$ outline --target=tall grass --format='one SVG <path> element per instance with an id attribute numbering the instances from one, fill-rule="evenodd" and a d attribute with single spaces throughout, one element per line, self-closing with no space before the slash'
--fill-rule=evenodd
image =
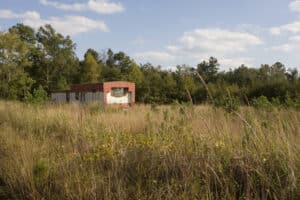
<path id="1" fill-rule="evenodd" d="M 114 107 L 103 107 L 96 105 L 53 105 L 35 106 L 19 103 L 1 101 L 0 106 L 0 199 L 300 199 L 300 112 L 292 110 L 276 110 L 270 113 L 245 107 L 241 109 L 240 114 L 251 126 L 247 126 L 238 116 L 207 106 L 198 106 L 176 105 L 154 107 L 143 105 L 138 105 L 127 110 Z"/>

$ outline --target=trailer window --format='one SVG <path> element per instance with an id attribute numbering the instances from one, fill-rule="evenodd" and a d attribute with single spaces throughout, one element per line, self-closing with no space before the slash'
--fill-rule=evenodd
<path id="1" fill-rule="evenodd" d="M 76 92 L 75 95 L 75 99 L 78 100 L 79 100 L 79 92 Z"/>
<path id="2" fill-rule="evenodd" d="M 128 88 L 112 88 L 112 96 L 116 97 L 120 97 L 125 96 L 128 92 Z"/>

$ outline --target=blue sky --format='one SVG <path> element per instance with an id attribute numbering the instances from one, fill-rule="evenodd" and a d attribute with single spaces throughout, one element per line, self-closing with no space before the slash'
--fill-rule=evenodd
<path id="1" fill-rule="evenodd" d="M 22 22 L 37 29 L 41 25 L 48 23 L 52 24 L 59 32 L 70 35 L 73 40 L 77 45 L 76 53 L 81 59 L 84 53 L 89 47 L 101 52 L 110 47 L 115 51 L 124 51 L 139 63 L 151 62 L 156 65 L 160 64 L 164 67 L 173 67 L 177 64 L 188 64 L 193 66 L 210 56 L 217 57 L 223 69 L 238 67 L 241 63 L 256 67 L 264 63 L 271 64 L 281 60 L 287 67 L 296 67 L 300 69 L 300 58 L 298 53 L 300 49 L 300 0 L 228 0 L 224 1 L 218 0 L 152 0 L 62 0 L 0 0 L 0 29 L 5 30 L 17 23 Z"/>

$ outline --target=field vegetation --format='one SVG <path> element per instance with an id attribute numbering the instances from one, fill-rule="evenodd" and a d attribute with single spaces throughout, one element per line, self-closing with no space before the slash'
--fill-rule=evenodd
<path id="1" fill-rule="evenodd" d="M 235 112 L 227 112 L 223 109 L 206 105 L 196 106 L 175 103 L 167 106 L 139 105 L 129 109 L 123 109 L 116 107 L 103 107 L 95 104 L 85 105 L 74 104 L 60 105 L 47 104 L 43 105 L 1 101 L 0 106 L 0 199 L 300 199 L 300 113 L 295 109 L 274 107 L 270 110 L 270 106 L 253 108 L 244 106 Z M 265 102 L 264 98 L 257 102 Z"/>
<path id="2" fill-rule="evenodd" d="M 215 56 L 201 61 L 195 66 L 183 64 L 170 69 L 148 63 L 138 63 L 124 52 L 107 49 L 100 53 L 93 49 L 87 49 L 83 59 L 78 58 L 75 51 L 76 45 L 69 36 L 61 35 L 50 25 L 45 25 L 36 30 L 23 24 L 17 24 L 0 33 L 0 199 L 173 199 L 300 199 L 300 78 L 297 68 L 278 62 L 251 67 L 245 65 L 235 66 L 221 66 Z M 136 106 L 125 110 L 118 107 L 105 107 L 95 104 L 77 104 L 55 105 L 48 102 L 51 91 L 68 89 L 74 84 L 93 83 L 105 81 L 127 81 L 134 82 L 136 86 Z"/>

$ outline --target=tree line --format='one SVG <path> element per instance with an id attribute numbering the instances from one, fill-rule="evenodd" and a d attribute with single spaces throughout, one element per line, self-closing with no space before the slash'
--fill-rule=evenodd
<path id="1" fill-rule="evenodd" d="M 228 97 L 244 104 L 249 104 L 263 95 L 268 101 L 280 104 L 289 100 L 300 102 L 300 81 L 297 69 L 288 68 L 278 61 L 272 65 L 264 64 L 257 68 L 252 68 L 242 65 L 232 70 L 220 72 L 218 60 L 213 57 L 201 62 L 196 66 L 178 65 L 175 70 L 167 70 L 160 66 L 154 66 L 150 63 L 138 64 L 131 58 L 123 52 L 113 52 L 110 48 L 102 54 L 89 48 L 81 61 L 75 54 L 76 45 L 69 36 L 65 36 L 59 33 L 50 25 L 41 26 L 37 31 L 30 27 L 22 24 L 17 24 L 4 31 L 0 32 L 0 98 L 5 99 L 25 101 L 29 99 L 35 98 L 52 90 L 67 89 L 73 84 L 121 80 L 135 82 L 137 102 L 148 103 L 167 104 L 175 101 L 199 103 L 214 101 L 215 104 L 223 104 Z"/>

